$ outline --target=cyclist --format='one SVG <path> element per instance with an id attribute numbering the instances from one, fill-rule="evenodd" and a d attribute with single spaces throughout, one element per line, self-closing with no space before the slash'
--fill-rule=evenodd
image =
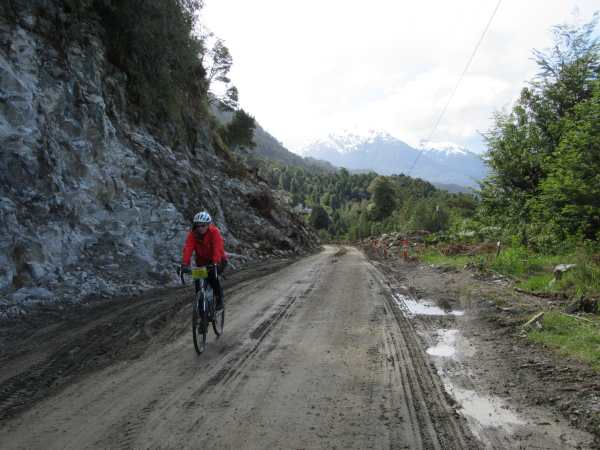
<path id="1" fill-rule="evenodd" d="M 212 288 L 216 295 L 216 309 L 219 310 L 223 308 L 223 291 L 219 280 L 218 273 L 222 273 L 226 266 L 227 262 L 226 255 L 224 249 L 224 242 L 219 230 L 212 222 L 211 216 L 205 211 L 201 211 L 194 216 L 192 228 L 189 232 L 184 245 L 181 270 L 187 272 L 190 270 L 191 256 L 195 252 L 197 266 L 208 266 L 208 280 Z"/>

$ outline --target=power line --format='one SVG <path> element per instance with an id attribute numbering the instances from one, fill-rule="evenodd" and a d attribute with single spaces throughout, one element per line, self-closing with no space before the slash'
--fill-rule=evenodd
<path id="1" fill-rule="evenodd" d="M 449 98 L 437 119 L 434 126 L 425 142 L 430 142 L 433 135 L 442 119 L 460 84 L 471 64 L 498 10 L 502 1 L 503 0 L 499 0 L 489 19 L 486 26 L 479 39 L 469 59 L 452 92 Z M 424 149 L 422 147 L 414 161 L 407 174 L 409 176 L 416 165 L 422 154 Z"/>

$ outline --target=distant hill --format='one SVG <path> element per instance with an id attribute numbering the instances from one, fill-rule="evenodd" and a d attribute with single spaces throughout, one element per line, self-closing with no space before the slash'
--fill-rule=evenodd
<path id="1" fill-rule="evenodd" d="M 478 187 L 477 181 L 482 179 L 487 173 L 487 168 L 479 155 L 452 143 L 431 144 L 422 149 L 417 149 L 385 132 L 379 131 L 370 131 L 363 135 L 353 133 L 331 134 L 327 138 L 314 142 L 303 149 L 304 156 L 325 160 L 336 166 L 358 171 L 367 171 L 371 170 L 383 175 L 406 174 L 410 171 L 410 176 L 424 179 L 433 183 L 469 187 Z"/>
<path id="2" fill-rule="evenodd" d="M 314 171 L 321 171 L 332 172 L 338 170 L 332 164 L 324 160 L 309 156 L 305 157 L 300 156 L 288 150 L 274 137 L 257 124 L 255 132 L 255 138 L 256 148 L 252 149 L 252 153 L 254 153 L 265 158 L 283 163 L 289 165 L 302 167 Z"/>
<path id="3" fill-rule="evenodd" d="M 241 152 L 247 161 L 251 164 L 256 156 L 279 162 L 288 165 L 300 167 L 304 168 L 313 172 L 331 172 L 339 170 L 329 162 L 310 156 L 302 157 L 286 149 L 281 142 L 280 142 L 257 123 L 254 138 L 257 147 L 250 150 Z M 226 123 L 230 121 L 232 116 L 232 112 L 220 110 L 213 106 L 212 111 L 219 121 Z"/>

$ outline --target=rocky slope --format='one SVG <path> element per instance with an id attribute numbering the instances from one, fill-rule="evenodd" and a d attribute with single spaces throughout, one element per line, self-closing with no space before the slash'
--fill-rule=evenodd
<path id="1" fill-rule="evenodd" d="M 269 255 L 306 251 L 317 241 L 298 219 L 275 200 L 269 189 L 235 160 L 206 122 L 193 125 L 192 139 L 175 136 L 168 140 L 169 123 L 160 131 L 133 120 L 128 113 L 127 77 L 107 61 L 102 27 L 92 20 L 75 23 L 83 39 L 58 39 L 56 23 L 61 21 L 73 26 L 74 17 L 68 17 L 60 0 L 40 2 L 8 1 L 0 11 L 0 220 L 0 318 L 20 313 L 40 302 L 77 302 L 83 299 L 131 293 L 175 281 L 174 271 L 191 217 L 200 209 L 209 209 L 223 233 L 233 264 L 261 259 Z"/>

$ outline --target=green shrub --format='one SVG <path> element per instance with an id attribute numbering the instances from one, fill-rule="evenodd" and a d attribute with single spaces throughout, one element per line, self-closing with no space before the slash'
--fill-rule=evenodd
<path id="1" fill-rule="evenodd" d="M 515 276 L 523 276 L 529 272 L 529 257 L 527 249 L 522 246 L 518 245 L 512 247 L 506 248 L 502 250 L 497 258 L 491 264 L 492 269 L 504 274 Z"/>
<path id="2" fill-rule="evenodd" d="M 256 127 L 256 123 L 254 117 L 245 112 L 242 108 L 234 113 L 231 121 L 226 126 L 222 127 L 221 133 L 225 142 L 232 148 L 240 146 L 243 147 L 252 148 L 256 146 L 254 139 L 254 132 Z"/>
<path id="3" fill-rule="evenodd" d="M 574 357 L 584 361 L 592 365 L 596 370 L 600 370 L 600 321 L 589 321 L 556 312 L 549 312 L 544 315 L 542 323 L 542 329 L 533 331 L 528 334 L 529 338 L 535 342 L 541 343 L 552 347 L 562 354 Z"/>
<path id="4" fill-rule="evenodd" d="M 573 269 L 565 273 L 558 283 L 559 288 L 563 291 L 568 292 L 570 295 L 579 297 L 584 296 L 596 296 L 600 295 L 600 267 L 593 265 L 588 262 L 580 260 L 577 266 Z"/>

